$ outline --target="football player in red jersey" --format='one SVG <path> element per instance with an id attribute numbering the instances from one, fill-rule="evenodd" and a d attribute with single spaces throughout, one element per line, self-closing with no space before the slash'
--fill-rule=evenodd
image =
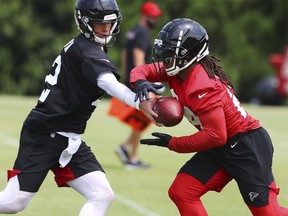
<path id="1" fill-rule="evenodd" d="M 120 77 L 110 58 L 106 54 L 105 49 L 114 44 L 116 37 L 119 32 L 119 23 L 121 19 L 121 13 L 115 0 L 77 0 L 75 14 L 76 23 L 81 33 L 65 45 L 61 52 L 55 60 L 49 73 L 45 78 L 45 85 L 37 104 L 27 117 L 22 128 L 18 154 L 13 169 L 8 171 L 8 184 L 0 194 L 0 214 L 12 214 L 23 210 L 39 189 L 49 170 L 54 172 L 56 181 L 59 187 L 69 186 L 84 196 L 86 200 L 79 214 L 81 216 L 104 215 L 114 197 L 113 192 L 102 167 L 88 145 L 80 139 L 85 130 L 87 122 L 103 96 L 105 92 L 134 107 L 155 114 L 151 109 L 151 104 L 134 102 L 135 94 L 126 86 L 118 82 Z"/>
<path id="2" fill-rule="evenodd" d="M 243 199 L 253 215 L 262 216 L 288 216 L 288 209 L 280 206 L 277 201 L 278 190 L 272 171 L 273 146 L 270 137 L 264 128 L 260 125 L 259 121 L 250 116 L 241 106 L 234 94 L 234 88 L 228 76 L 218 64 L 218 60 L 215 56 L 209 55 L 208 43 L 209 41 L 207 31 L 198 22 L 185 18 L 180 18 L 170 21 L 163 27 L 154 43 L 152 63 L 136 67 L 132 70 L 130 78 L 131 83 L 136 89 L 136 99 L 145 100 L 149 99 L 149 93 L 154 91 L 150 82 L 167 82 L 173 95 L 177 98 L 184 109 L 184 114 L 188 121 L 197 128 L 198 132 L 190 135 L 178 137 L 156 132 L 152 133 L 155 138 L 140 140 L 141 144 L 153 145 L 166 147 L 173 151 L 180 153 L 197 152 L 179 171 L 169 190 L 169 195 L 178 208 L 181 215 L 186 216 L 196 215 L 203 216 L 208 215 L 200 199 L 202 195 L 210 191 L 220 192 L 232 179 L 236 181 Z"/>

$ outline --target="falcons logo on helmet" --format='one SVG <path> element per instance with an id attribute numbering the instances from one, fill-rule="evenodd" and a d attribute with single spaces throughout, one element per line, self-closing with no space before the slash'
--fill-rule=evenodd
<path id="1" fill-rule="evenodd" d="M 255 198 L 256 198 L 260 195 L 259 194 L 255 192 L 251 192 L 249 193 L 250 199 L 252 202 L 253 202 Z"/>

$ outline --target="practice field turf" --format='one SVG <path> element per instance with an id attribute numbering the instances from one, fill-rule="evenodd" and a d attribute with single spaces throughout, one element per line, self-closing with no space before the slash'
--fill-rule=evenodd
<path id="1" fill-rule="evenodd" d="M 178 154 L 163 148 L 144 146 L 140 146 L 140 157 L 144 162 L 151 163 L 152 168 L 144 171 L 139 170 L 129 171 L 125 170 L 113 151 L 128 134 L 130 129 L 113 118 L 106 115 L 110 100 L 105 99 L 99 105 L 88 124 L 86 132 L 82 139 L 90 145 L 97 158 L 104 167 L 115 194 L 115 199 L 107 212 L 107 216 L 176 216 L 180 214 L 168 196 L 167 191 L 179 168 L 194 154 Z M 278 198 L 281 205 L 288 207 L 288 176 L 287 172 L 288 160 L 288 107 L 260 107 L 245 105 L 246 110 L 253 116 L 261 121 L 262 125 L 267 129 L 271 136 L 274 144 L 274 160 L 273 169 L 277 184 L 281 189 Z M 17 152 L 19 134 L 24 119 L 36 102 L 37 98 L 21 97 L 0 96 L 0 191 L 6 186 L 6 170 L 12 168 Z M 85 199 L 79 194 L 68 188 L 62 188 L 58 189 L 54 181 L 52 172 L 47 177 L 39 191 L 25 210 L 17 215 L 22 216 L 77 216 Z M 204 196 L 202 200 L 210 216 L 246 216 L 250 215 L 238 191 L 236 183 L 232 181 L 221 193 L 210 192 Z M 178 136 L 194 133 L 195 129 L 184 119 L 178 126 L 171 128 L 159 128 L 153 125 L 146 131 L 143 137 L 150 137 L 150 133 L 154 131 L 166 132 Z"/>

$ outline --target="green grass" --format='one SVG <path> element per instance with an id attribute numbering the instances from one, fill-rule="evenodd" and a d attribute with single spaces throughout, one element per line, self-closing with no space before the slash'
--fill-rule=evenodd
<path id="1" fill-rule="evenodd" d="M 129 128 L 106 114 L 109 104 L 107 100 L 103 100 L 90 120 L 85 134 L 82 138 L 89 145 L 104 168 L 115 193 L 116 197 L 108 211 L 106 216 L 157 216 L 172 216 L 179 215 L 178 211 L 167 195 L 167 191 L 178 170 L 193 154 L 178 154 L 159 147 L 140 146 L 140 158 L 144 161 L 152 164 L 153 168 L 145 171 L 126 171 L 114 153 L 114 149 L 129 134 Z M 37 98 L 22 97 L 0 96 L 0 190 L 4 189 L 6 182 L 6 170 L 12 168 L 16 155 L 20 130 L 24 119 L 36 102 Z M 288 107 L 260 107 L 245 105 L 246 110 L 256 118 L 261 120 L 262 125 L 267 129 L 273 140 L 275 151 L 273 168 L 278 187 L 282 189 L 277 199 L 281 205 L 288 206 L 288 177 L 287 173 L 288 157 L 287 125 L 288 119 Z M 62 188 L 58 189 L 53 179 L 51 172 L 47 177 L 39 191 L 25 210 L 17 215 L 22 216 L 52 216 L 77 216 L 80 209 L 84 202 L 84 197 L 69 188 Z M 228 216 L 232 215 L 243 216 L 250 215 L 238 191 L 236 184 L 233 180 L 221 193 L 210 192 L 205 195 L 202 200 L 210 216 Z M 145 132 L 144 137 L 149 137 L 152 131 L 160 131 L 179 136 L 194 133 L 195 129 L 184 119 L 181 124 L 173 128 L 158 128 L 153 125 Z"/>

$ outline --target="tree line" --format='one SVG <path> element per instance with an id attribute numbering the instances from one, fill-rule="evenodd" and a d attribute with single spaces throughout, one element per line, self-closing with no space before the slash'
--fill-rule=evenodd
<path id="1" fill-rule="evenodd" d="M 156 1 L 164 12 L 157 29 L 152 32 L 154 38 L 165 23 L 177 17 L 186 17 L 196 20 L 204 26 L 209 34 L 210 46 L 210 53 L 216 55 L 222 60 L 221 65 L 230 76 L 236 87 L 236 94 L 241 100 L 248 101 L 253 97 L 256 84 L 262 77 L 276 74 L 268 61 L 269 56 L 274 53 L 281 53 L 288 42 L 288 5 L 286 0 L 162 0 Z M 74 22 L 74 17 L 75 0 L 0 0 L 0 29 L 0 94 L 40 95 L 45 76 L 48 72 L 54 59 L 65 44 L 79 33 Z M 120 56 L 126 32 L 139 21 L 140 5 L 145 1 L 138 1 L 118 0 L 118 4 L 122 13 L 121 31 L 115 46 L 109 50 L 109 54 L 121 73 Z"/>

